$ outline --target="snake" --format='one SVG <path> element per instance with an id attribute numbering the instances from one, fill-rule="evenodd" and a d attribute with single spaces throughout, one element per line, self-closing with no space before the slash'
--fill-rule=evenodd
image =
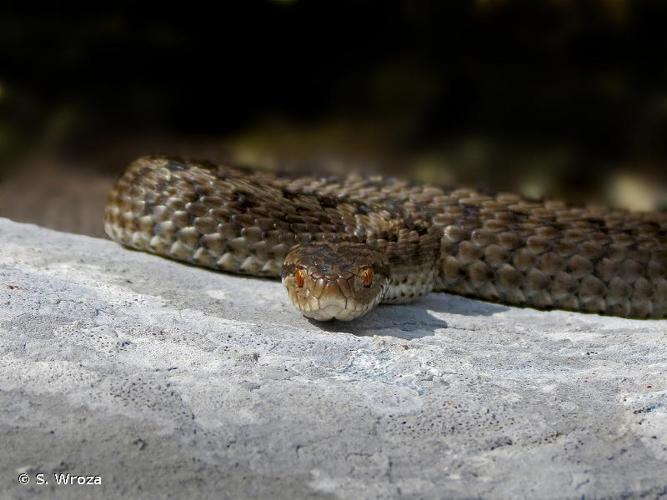
<path id="1" fill-rule="evenodd" d="M 533 200 L 511 193 L 432 185 L 398 178 L 372 175 L 300 175 L 259 170 L 151 154 L 132 161 L 111 190 L 104 214 L 105 233 L 113 240 L 129 248 L 220 271 L 281 279 L 292 304 L 306 317 L 318 321 L 337 320 L 350 321 L 372 311 L 379 303 L 394 304 L 410 303 L 431 292 L 444 292 L 509 305 L 547 310 L 557 309 L 641 319 L 667 318 L 667 211 L 641 212 L 590 206 L 578 206 L 555 200 Z"/>

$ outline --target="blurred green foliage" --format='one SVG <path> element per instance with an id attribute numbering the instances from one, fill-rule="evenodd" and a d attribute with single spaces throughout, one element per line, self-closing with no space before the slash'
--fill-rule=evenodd
<path id="1" fill-rule="evenodd" d="M 544 182 L 588 186 L 618 164 L 663 179 L 667 152 L 667 30 L 667 3 L 654 1 L 485 0 L 441 2 L 434 0 L 301 2 L 230 2 L 210 11 L 193 6 L 158 4 L 116 3 L 109 9 L 52 4 L 39 7 L 20 4 L 8 5 L 0 17 L 0 162 L 6 165 L 21 154 L 46 144 L 81 148 L 108 136 L 137 137 L 154 134 L 227 136 L 245 131 L 273 116 L 309 129 L 331 122 L 348 123 L 353 136 L 355 124 L 372 124 L 384 139 L 368 145 L 416 155 L 415 165 L 447 166 L 466 178 L 484 179 L 502 187 L 518 177 L 535 187 Z"/>

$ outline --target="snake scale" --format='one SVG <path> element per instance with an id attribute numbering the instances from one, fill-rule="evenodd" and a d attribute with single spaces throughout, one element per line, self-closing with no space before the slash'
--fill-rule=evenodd
<path id="1" fill-rule="evenodd" d="M 553 308 L 637 318 L 665 318 L 667 314 L 667 212 L 644 213 L 577 207 L 556 201 L 531 201 L 510 193 L 489 194 L 471 189 L 445 188 L 390 178 L 353 175 L 339 177 L 295 176 L 248 170 L 160 156 L 144 156 L 132 162 L 111 191 L 105 214 L 105 232 L 114 240 L 126 246 L 221 271 L 269 277 L 281 277 L 293 304 L 306 316 L 318 320 L 350 320 L 363 315 L 379 303 L 406 303 L 435 290 L 512 305 L 549 309 Z"/>

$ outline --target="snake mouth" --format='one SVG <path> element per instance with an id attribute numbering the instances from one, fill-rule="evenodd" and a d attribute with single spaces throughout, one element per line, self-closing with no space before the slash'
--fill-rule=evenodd
<path id="1" fill-rule="evenodd" d="M 319 321 L 329 321 L 333 320 L 346 321 L 351 321 L 364 315 L 372 309 L 380 302 L 383 289 L 374 297 L 367 301 L 361 302 L 348 294 L 349 286 L 339 284 L 341 280 L 346 281 L 339 277 L 335 279 L 327 279 L 321 278 L 314 280 L 310 277 L 306 278 L 304 284 L 299 286 L 293 276 L 283 277 L 283 283 L 287 290 L 290 299 L 294 306 L 306 317 Z"/>

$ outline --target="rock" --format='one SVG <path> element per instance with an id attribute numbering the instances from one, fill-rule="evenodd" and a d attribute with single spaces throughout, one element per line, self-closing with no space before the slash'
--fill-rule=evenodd
<path id="1" fill-rule="evenodd" d="M 667 321 L 641 321 L 557 311 L 547 312 L 496 305 L 435 293 L 411 306 L 383 306 L 355 323 L 316 324 L 293 310 L 279 282 L 215 273 L 122 248 L 113 242 L 57 232 L 0 219 L 0 465 L 0 497 L 101 497 L 358 498 L 583 497 L 658 496 L 667 494 Z M 102 485 L 56 485 L 54 473 L 101 476 Z M 29 484 L 19 484 L 18 474 L 27 474 Z M 48 484 L 36 484 L 41 472 Z"/>

